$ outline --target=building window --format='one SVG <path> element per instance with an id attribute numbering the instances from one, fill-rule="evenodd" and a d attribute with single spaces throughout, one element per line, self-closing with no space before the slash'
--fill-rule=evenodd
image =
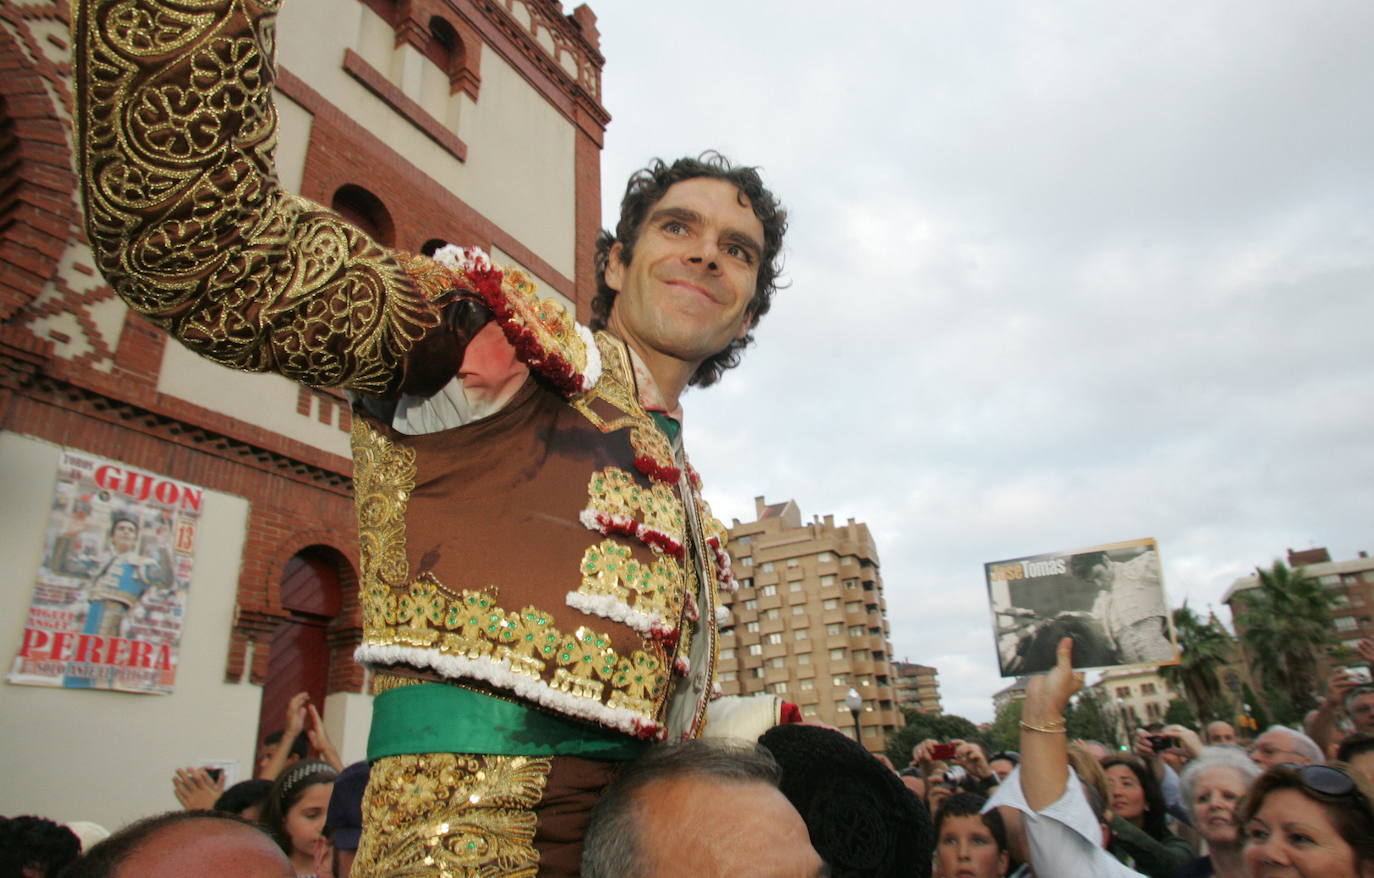
<path id="1" fill-rule="evenodd" d="M 859 661 L 868 661 L 870 658 L 870 654 L 869 650 L 863 649 L 854 649 L 852 655 L 854 660 Z"/>
<path id="2" fill-rule="evenodd" d="M 820 577 L 820 585 L 823 587 L 829 587 L 835 585 L 835 576 L 832 574 L 825 574 Z"/>
<path id="3" fill-rule="evenodd" d="M 783 636 L 779 631 L 766 635 L 766 643 L 773 645 L 781 644 L 783 641 Z"/>
<path id="4" fill-rule="evenodd" d="M 1146 712 L 1149 719 L 1154 720 L 1160 718 L 1161 712 L 1158 704 L 1154 702 L 1148 702 L 1146 705 Z"/>
<path id="5" fill-rule="evenodd" d="M 835 622 L 826 624 L 826 631 L 827 635 L 838 635 L 843 633 L 843 627 L 842 623 Z"/>
<path id="6" fill-rule="evenodd" d="M 800 628 L 794 630 L 794 638 L 800 641 L 809 639 L 809 629 L 805 628 Z"/>
<path id="7" fill-rule="evenodd" d="M 749 545 L 752 541 L 752 536 L 748 535 L 742 535 L 731 541 L 739 546 Z"/>
<path id="8" fill-rule="evenodd" d="M 756 679 L 763 678 L 765 673 L 764 668 L 760 667 L 756 668 L 749 669 L 749 676 Z"/>
<path id="9" fill-rule="evenodd" d="M 751 598 L 745 601 L 743 606 L 745 610 L 757 610 L 757 599 Z"/>
<path id="10" fill-rule="evenodd" d="M 782 657 L 773 657 L 768 660 L 768 664 L 770 668 L 777 669 L 785 668 L 786 660 Z"/>
<path id="11" fill-rule="evenodd" d="M 764 611 L 764 620 L 776 620 L 780 619 L 781 613 L 780 609 L 776 608 L 771 608 Z"/>
<path id="12" fill-rule="evenodd" d="M 733 659 L 735 656 L 735 648 L 721 648 L 719 651 L 719 658 L 723 660 Z"/>
<path id="13" fill-rule="evenodd" d="M 744 556 L 736 559 L 736 561 L 740 567 L 753 567 L 753 560 L 751 556 Z M 753 585 L 751 581 L 749 585 Z"/>
<path id="14" fill-rule="evenodd" d="M 1116 687 L 1115 693 L 1117 697 L 1130 697 L 1132 691 L 1128 685 L 1123 687 Z"/>
<path id="15" fill-rule="evenodd" d="M 759 630 L 759 622 L 755 621 L 751 621 L 746 623 L 746 631 L 750 633 L 757 633 Z"/>
<path id="16" fill-rule="evenodd" d="M 835 610 L 839 608 L 839 600 L 835 598 L 828 598 L 823 601 L 823 608 L 826 610 Z"/>
<path id="17" fill-rule="evenodd" d="M 856 578 L 848 578 L 843 581 L 843 583 L 845 590 L 856 590 L 859 585 L 859 580 Z"/>
<path id="18" fill-rule="evenodd" d="M 736 680 L 737 676 L 735 672 L 731 671 L 724 671 L 719 674 L 719 679 L 723 682 L 732 682 Z"/>
<path id="19" fill-rule="evenodd" d="M 807 678 L 799 681 L 799 689 L 803 691 L 809 691 L 814 690 L 814 680 Z"/>
<path id="20" fill-rule="evenodd" d="M 799 559 L 794 557 L 787 559 L 786 564 L 787 568 L 795 568 L 799 566 Z"/>
<path id="21" fill-rule="evenodd" d="M 854 602 L 847 602 L 845 605 L 846 612 L 851 613 L 860 613 L 863 608 L 862 602 Z"/>
<path id="22" fill-rule="evenodd" d="M 761 566 L 762 572 L 773 572 L 774 568 L 773 562 L 764 562 Z"/>
<path id="23" fill-rule="evenodd" d="M 761 655 L 762 651 L 762 645 L 757 643 L 748 645 L 748 655 L 755 656 Z"/>
<path id="24" fill-rule="evenodd" d="M 791 606 L 791 614 L 794 616 L 801 616 L 805 615 L 806 609 L 804 604 L 796 604 Z"/>
<path id="25" fill-rule="evenodd" d="M 850 637 L 863 637 L 866 633 L 866 628 L 863 626 L 851 626 L 848 631 Z"/>
<path id="26" fill-rule="evenodd" d="M 738 584 L 741 589 L 753 588 L 754 583 L 752 578 L 744 578 L 738 580 Z"/>
<path id="27" fill-rule="evenodd" d="M 847 686 L 847 677 L 844 675 L 836 675 L 832 677 L 832 686 Z"/>
<path id="28" fill-rule="evenodd" d="M 1357 627 L 1357 621 L 1355 617 L 1351 616 L 1339 616 L 1334 618 L 1335 629 L 1339 631 L 1354 631 Z"/>
<path id="29" fill-rule="evenodd" d="M 833 554 L 828 551 L 824 551 L 817 554 L 817 561 L 821 563 L 833 562 L 834 558 Z"/>
<path id="30" fill-rule="evenodd" d="M 760 594 L 763 596 L 771 596 L 777 594 L 777 584 L 766 584 L 760 590 Z"/>
<path id="31" fill-rule="evenodd" d="M 770 691 L 776 694 L 784 694 L 787 690 L 787 686 L 785 682 L 778 681 L 770 685 Z"/>
<path id="32" fill-rule="evenodd" d="M 1329 574 L 1318 577 L 1318 582 L 1324 586 L 1333 587 L 1339 585 L 1341 581 L 1340 576 L 1335 574 Z"/>
<path id="33" fill-rule="evenodd" d="M 833 648 L 829 650 L 829 658 L 832 660 L 844 660 L 846 657 L 846 651 L 842 646 L 837 648 Z"/>
<path id="34" fill-rule="evenodd" d="M 795 656 L 797 665 L 811 665 L 811 653 L 800 653 Z"/>
<path id="35" fill-rule="evenodd" d="M 802 708 L 802 712 L 804 716 L 814 717 L 817 716 L 817 710 L 815 706 L 811 705 L 807 705 Z"/>
<path id="36" fill-rule="evenodd" d="M 1155 685 L 1152 683 L 1143 683 L 1141 686 L 1141 695 L 1151 695 L 1155 694 Z"/>

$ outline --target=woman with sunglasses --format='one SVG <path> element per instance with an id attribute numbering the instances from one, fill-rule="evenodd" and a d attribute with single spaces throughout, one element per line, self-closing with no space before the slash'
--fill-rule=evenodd
<path id="1" fill-rule="evenodd" d="M 1244 858 L 1248 878 L 1374 878 L 1374 785 L 1342 763 L 1322 765 L 1280 765 L 1272 767 L 1255 782 L 1238 813 L 1245 833 Z"/>

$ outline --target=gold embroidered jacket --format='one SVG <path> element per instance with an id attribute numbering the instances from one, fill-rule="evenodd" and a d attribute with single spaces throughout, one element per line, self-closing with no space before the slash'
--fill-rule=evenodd
<path id="1" fill-rule="evenodd" d="M 604 332 L 593 341 L 557 304 L 537 297 L 525 277 L 466 258 L 448 264 L 388 252 L 327 209 L 279 189 L 273 165 L 277 118 L 271 99 L 275 1 L 203 0 L 192 5 L 152 0 L 77 0 L 74 15 L 77 149 L 89 236 L 101 271 L 129 306 L 202 355 L 236 369 L 277 372 L 308 384 L 341 386 L 369 394 L 433 394 L 453 376 L 463 353 L 458 337 L 443 326 L 443 308 L 465 290 L 482 298 L 533 375 L 504 411 L 473 424 L 433 434 L 406 437 L 367 417 L 356 417 L 353 438 L 365 633 L 358 657 L 373 666 L 453 680 L 644 737 L 695 735 L 702 727 L 715 659 L 715 589 L 732 585 L 722 529 L 701 500 L 699 482 L 639 404 L 626 348 Z"/>

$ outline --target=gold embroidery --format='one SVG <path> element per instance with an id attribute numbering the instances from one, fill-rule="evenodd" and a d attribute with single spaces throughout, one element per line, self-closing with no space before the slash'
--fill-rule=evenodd
<path id="1" fill-rule="evenodd" d="M 575 329 L 575 321 L 562 304 L 552 298 L 539 299 L 535 286 L 522 271 L 514 268 L 505 268 L 502 289 L 507 306 L 516 314 L 515 322 L 532 332 L 542 350 L 558 351 L 568 358 L 571 366 L 578 373 L 585 372 L 588 362 L 586 345 Z"/>
<path id="2" fill-rule="evenodd" d="M 615 532 L 638 536 L 643 541 L 660 550 L 670 550 L 677 555 L 685 534 L 685 514 L 682 505 L 670 486 L 658 481 L 647 487 L 641 485 L 627 472 L 615 467 L 608 467 L 593 473 L 589 480 L 588 489 L 589 501 L 588 510 L 595 519 L 594 523 L 605 533 Z"/>
<path id="3" fill-rule="evenodd" d="M 663 671 L 662 660 L 637 649 L 630 657 L 621 659 L 612 678 L 613 690 L 608 705 L 613 708 L 625 708 L 639 713 L 653 715 L 653 705 L 663 695 L 667 676 Z"/>
<path id="4" fill-rule="evenodd" d="M 560 666 L 554 677 L 554 688 L 575 695 L 599 700 L 605 687 L 596 680 L 608 680 L 616 669 L 618 657 L 609 644 L 609 638 L 582 627 L 562 643 L 558 651 L 557 659 Z"/>
<path id="5" fill-rule="evenodd" d="M 416 470 L 414 450 L 394 443 L 368 425 L 364 418 L 354 418 L 352 434 L 355 503 L 358 521 L 360 561 L 360 596 L 363 612 L 365 637 L 375 637 L 399 622 L 400 607 L 391 590 L 406 583 L 409 567 L 405 549 L 405 518 L 409 497 L 415 486 Z M 413 615 L 413 604 L 408 611 Z"/>
<path id="6" fill-rule="evenodd" d="M 652 462 L 654 471 L 651 475 L 657 474 L 667 481 L 675 481 L 679 473 L 675 463 L 672 447 L 666 435 L 654 423 L 638 425 L 631 429 L 630 440 L 637 459 L 642 459 Z"/>
<path id="7" fill-rule="evenodd" d="M 85 0 L 75 4 L 76 149 L 87 230 L 99 269 L 128 305 L 197 353 L 223 365 L 247 371 L 274 371 L 311 385 L 341 385 L 376 394 L 398 385 L 405 356 L 426 333 L 439 327 L 439 314 L 430 298 L 439 291 L 422 289 L 386 250 L 326 208 L 280 190 L 271 166 L 277 135 L 271 56 L 275 37 L 274 5 L 221 0 L 166 6 L 128 0 Z M 248 12 L 268 8 L 253 22 Z"/>
<path id="8" fill-rule="evenodd" d="M 400 676 L 392 674 L 378 673 L 372 679 L 372 692 L 374 696 L 390 690 L 413 685 L 420 685 L 428 681 Z"/>
<path id="9" fill-rule="evenodd" d="M 600 544 L 588 548 L 583 556 L 580 594 L 607 597 L 640 612 L 659 616 L 667 627 L 674 626 L 682 609 L 684 577 L 681 567 L 671 558 L 660 557 L 650 565 L 633 558 L 629 548 L 612 540 L 603 540 Z"/>
<path id="10" fill-rule="evenodd" d="M 570 401 L 571 405 L 603 433 L 626 429 L 648 422 L 648 417 L 637 399 L 625 350 L 621 342 L 605 332 L 599 332 L 595 335 L 602 363 L 601 377 L 590 391 Z M 601 399 L 625 414 L 607 421 L 592 408 L 592 403 Z"/>
<path id="11" fill-rule="evenodd" d="M 543 795 L 551 765 L 551 758 L 456 754 L 425 754 L 384 757 L 373 763 L 363 803 L 363 831 L 352 873 L 365 878 L 400 878 L 442 875 L 466 878 L 497 876 L 535 876 L 540 858 L 533 842 L 537 823 L 535 810 Z"/>

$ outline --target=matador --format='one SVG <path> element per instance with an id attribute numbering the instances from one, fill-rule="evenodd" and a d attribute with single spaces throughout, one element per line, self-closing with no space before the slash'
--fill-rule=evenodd
<path id="1" fill-rule="evenodd" d="M 713 154 L 649 166 L 630 178 L 616 231 L 600 234 L 596 256 L 598 287 L 589 331 L 517 270 L 496 267 L 479 251 L 446 246 L 429 257 L 388 250 L 326 208 L 281 189 L 275 171 L 273 0 L 77 0 L 74 15 L 77 152 L 87 229 L 100 271 L 129 306 L 203 357 L 238 370 L 275 372 L 309 385 L 341 387 L 354 399 L 353 450 L 363 636 L 356 658 L 376 672 L 363 833 L 354 875 L 575 875 L 586 813 L 618 763 L 657 741 L 700 736 L 714 686 L 717 592 L 733 588 L 724 527 L 711 515 L 681 444 L 679 399 L 688 385 L 709 386 L 736 363 L 774 294 L 787 215 L 756 173 Z"/>

